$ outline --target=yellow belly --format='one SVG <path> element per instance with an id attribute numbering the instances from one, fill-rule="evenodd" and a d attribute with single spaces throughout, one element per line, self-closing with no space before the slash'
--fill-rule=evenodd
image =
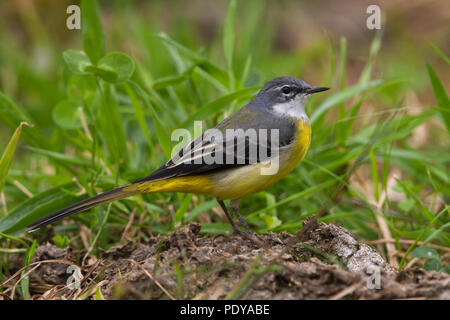
<path id="1" fill-rule="evenodd" d="M 311 134 L 311 130 L 309 124 L 301 121 L 297 125 L 297 134 L 291 146 L 289 152 L 280 153 L 278 161 L 279 164 L 278 173 L 270 175 L 261 175 L 261 168 L 267 167 L 271 164 L 263 164 L 259 163 L 241 167 L 237 169 L 231 169 L 227 175 L 221 178 L 216 180 L 218 182 L 211 189 L 210 194 L 221 200 L 230 199 L 237 199 L 242 198 L 250 194 L 261 192 L 277 182 L 294 169 L 297 165 L 305 156 L 310 144 Z"/>
<path id="2" fill-rule="evenodd" d="M 311 138 L 311 129 L 309 123 L 300 120 L 297 124 L 297 134 L 288 152 L 280 152 L 278 161 L 279 165 L 278 171 L 274 174 L 268 175 L 261 174 L 261 168 L 268 168 L 271 164 L 264 164 L 258 163 L 221 171 L 216 173 L 193 176 L 176 177 L 159 181 L 149 182 L 144 184 L 139 188 L 141 192 L 179 192 L 186 193 L 207 194 L 221 200 L 235 199 L 239 199 L 251 194 L 257 193 L 266 189 L 281 179 L 295 168 L 300 161 L 304 158 L 309 147 Z"/>

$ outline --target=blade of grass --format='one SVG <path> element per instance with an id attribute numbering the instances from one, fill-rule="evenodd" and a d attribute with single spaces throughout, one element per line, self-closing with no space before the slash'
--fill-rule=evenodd
<path id="1" fill-rule="evenodd" d="M 8 234 L 12 234 L 18 231 L 23 230 L 26 226 L 50 213 L 74 203 L 76 201 L 81 199 L 72 195 L 68 194 L 62 190 L 63 188 L 74 192 L 79 189 L 75 183 L 70 183 L 68 184 L 53 188 L 36 195 L 32 198 L 25 201 L 16 207 L 5 216 L 0 219 L 0 232 Z"/>
<path id="2" fill-rule="evenodd" d="M 173 40 L 165 34 L 161 32 L 157 37 L 167 43 L 176 48 L 187 57 L 196 64 L 202 69 L 219 82 L 227 87 L 229 83 L 228 74 L 226 71 L 218 67 L 205 58 L 201 55 Z"/>
<path id="3" fill-rule="evenodd" d="M 365 83 L 361 83 L 346 89 L 333 95 L 327 99 L 320 105 L 316 108 L 311 117 L 311 124 L 314 126 L 323 115 L 333 106 L 341 103 L 357 95 L 374 88 L 382 84 L 382 80 L 375 80 Z"/>
<path id="4" fill-rule="evenodd" d="M 248 56 L 247 56 L 246 60 L 242 73 L 241 77 L 237 86 L 238 89 L 240 89 L 244 87 L 249 73 L 251 69 L 252 63 L 252 56 L 250 55 Z"/>
<path id="5" fill-rule="evenodd" d="M 192 211 L 185 216 L 183 220 L 185 224 L 194 219 L 200 214 L 203 212 L 207 211 L 218 206 L 217 201 L 215 200 L 210 200 L 212 201 L 203 202 L 196 206 L 195 207 Z"/>
<path id="6" fill-rule="evenodd" d="M 235 80 L 233 68 L 234 66 L 233 62 L 234 46 L 235 36 L 234 31 L 234 27 L 236 8 L 236 0 L 230 0 L 228 10 L 224 25 L 223 38 L 223 44 L 225 55 L 227 62 L 229 82 L 229 86 L 231 90 L 235 90 Z"/>
<path id="7" fill-rule="evenodd" d="M 383 33 L 382 29 L 379 29 L 376 34 L 371 44 L 369 53 L 369 57 L 367 62 L 361 74 L 359 81 L 359 83 L 368 83 L 371 78 L 371 76 L 372 70 L 376 60 L 376 57 L 380 49 L 381 45 L 381 41 Z"/>
<path id="8" fill-rule="evenodd" d="M 377 163 L 375 157 L 374 153 L 374 149 L 371 149 L 369 155 L 370 156 L 371 168 L 372 178 L 373 180 L 374 196 L 377 203 L 379 200 L 379 179 Z"/>
<path id="9" fill-rule="evenodd" d="M 409 186 L 399 179 L 395 178 L 397 179 L 395 179 L 400 186 L 408 197 L 412 198 L 421 210 L 424 215 L 429 221 L 433 221 L 435 220 L 433 215 L 429 210 L 423 203 L 414 191 L 411 190 Z"/>
<path id="10" fill-rule="evenodd" d="M 83 45 L 84 50 L 89 57 L 91 61 L 95 64 L 105 55 L 105 47 L 103 31 L 99 16 L 99 10 L 97 0 L 81 0 L 82 31 Z"/>
<path id="11" fill-rule="evenodd" d="M 28 146 L 25 148 L 37 154 L 43 155 L 51 159 L 52 159 L 64 162 L 67 164 L 79 166 L 84 167 L 89 167 L 91 164 L 90 160 L 86 159 L 80 157 L 72 156 L 66 154 L 42 149 Z"/>
<path id="12" fill-rule="evenodd" d="M 184 196 L 184 198 L 179 207 L 176 211 L 175 213 L 175 217 L 177 222 L 181 222 L 183 219 L 184 215 L 187 211 L 191 202 L 193 195 L 194 194 L 188 194 Z"/>
<path id="13" fill-rule="evenodd" d="M 450 101 L 448 96 L 440 80 L 436 74 L 433 68 L 428 64 L 427 65 L 428 76 L 429 75 L 433 90 L 435 98 L 437 102 L 439 112 L 445 125 L 446 125 L 447 131 L 450 135 Z"/>
<path id="14" fill-rule="evenodd" d="M 150 152 L 151 157 L 154 153 L 154 147 L 153 143 L 145 118 L 145 112 L 139 103 L 135 93 L 132 89 L 129 83 L 125 84 L 126 91 L 131 100 L 132 105 L 136 115 L 137 120 L 139 124 L 147 142 Z"/>
<path id="15" fill-rule="evenodd" d="M 144 103 L 150 112 L 154 123 L 155 124 L 158 140 L 166 158 L 169 159 L 171 155 L 171 141 L 158 115 L 152 105 L 148 99 L 146 94 L 144 90 L 136 83 L 130 80 L 129 83 L 136 94 Z"/>
<path id="16" fill-rule="evenodd" d="M 24 126 L 33 127 L 26 122 L 22 122 L 17 128 L 14 133 L 4 151 L 0 160 L 0 192 L 1 192 L 5 183 L 12 161 L 15 150 L 22 131 L 22 127 Z"/>
<path id="17" fill-rule="evenodd" d="M 11 99 L 1 92 L 0 93 L 0 120 L 6 124 L 10 128 L 14 130 L 23 122 L 34 123 L 31 118 L 24 110 L 14 103 Z M 41 147 L 45 147 L 47 141 L 41 133 L 38 128 L 34 128 L 31 132 L 31 128 L 25 127 L 22 130 L 22 135 L 23 139 L 29 143 L 34 146 Z"/>
<path id="18" fill-rule="evenodd" d="M 445 53 L 441 51 L 438 47 L 433 44 L 434 43 L 429 42 L 429 44 L 434 51 L 448 64 L 450 64 L 450 60 L 446 55 Z"/>
<path id="19" fill-rule="evenodd" d="M 179 75 L 164 77 L 165 78 L 160 78 L 156 80 L 152 83 L 153 89 L 158 90 L 166 88 L 170 86 L 172 86 L 177 85 L 186 81 L 187 81 L 194 71 L 197 65 L 195 64 L 188 68 Z"/>
<path id="20" fill-rule="evenodd" d="M 105 82 L 104 81 L 102 87 L 99 86 L 99 90 L 101 90 L 103 94 L 101 103 L 99 104 L 99 108 L 97 118 L 101 132 L 111 158 L 111 162 L 118 165 L 127 162 L 128 156 L 128 152 L 126 144 L 125 131 L 123 125 L 123 121 L 119 112 L 116 99 L 113 95 L 111 85 Z"/>
<path id="21" fill-rule="evenodd" d="M 256 90 L 260 88 L 260 86 L 253 87 L 242 89 L 223 96 L 217 99 L 210 102 L 203 106 L 196 112 L 190 116 L 189 116 L 187 120 L 183 122 L 182 127 L 188 127 L 192 126 L 194 121 L 204 120 L 208 119 L 227 106 L 238 99 L 242 99 L 251 97 Z"/>
<path id="22" fill-rule="evenodd" d="M 296 199 L 308 196 L 326 188 L 327 188 L 338 182 L 338 181 L 334 180 L 329 180 L 317 186 L 311 187 L 300 192 L 294 194 L 272 205 L 258 210 L 253 212 L 246 217 L 250 218 L 248 219 L 253 218 L 261 213 L 268 211 L 269 211 L 280 206 L 288 203 Z"/>
<path id="23" fill-rule="evenodd" d="M 22 295 L 23 295 L 24 300 L 30 300 L 29 283 L 29 277 L 27 274 L 25 277 L 26 271 L 25 269 L 24 271 L 22 271 L 21 275 L 23 278 L 21 282 Z M 37 246 L 37 241 L 34 240 L 31 246 L 28 250 L 24 261 L 24 267 L 28 266 L 31 262 L 33 255 L 34 257 L 35 250 Z"/>
<path id="24" fill-rule="evenodd" d="M 31 239 L 24 237 L 18 237 L 10 235 L 3 233 L 0 232 L 0 239 L 3 238 L 9 239 L 13 241 L 17 241 L 18 242 L 24 246 L 28 249 L 30 246 L 26 243 L 25 239 L 26 240 L 31 242 L 35 240 L 31 240 Z"/>
<path id="25" fill-rule="evenodd" d="M 417 244 L 428 231 L 437 220 L 447 211 L 449 211 L 450 207 L 450 206 L 447 206 L 436 215 L 429 223 L 427 227 L 423 229 L 421 233 L 417 236 L 414 242 L 412 243 L 403 256 L 399 264 L 398 270 L 402 269 L 405 263 L 406 259 L 412 250 L 416 248 Z"/>
<path id="26" fill-rule="evenodd" d="M 344 90 L 346 85 L 346 74 L 347 52 L 347 42 L 345 37 L 341 37 L 340 42 L 340 51 L 339 74 L 339 78 L 338 82 L 339 90 L 340 91 Z M 339 116 L 338 121 L 336 124 L 336 135 L 337 141 L 343 142 L 345 139 L 344 131 L 345 124 L 341 120 L 346 117 L 345 107 L 345 103 L 344 101 L 339 104 Z"/>

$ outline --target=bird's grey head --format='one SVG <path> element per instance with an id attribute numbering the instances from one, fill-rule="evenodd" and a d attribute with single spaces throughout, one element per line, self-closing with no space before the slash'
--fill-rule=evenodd
<path id="1" fill-rule="evenodd" d="M 255 99 L 260 106 L 263 106 L 276 115 L 298 118 L 307 119 L 304 108 L 307 101 L 312 94 L 330 89 L 326 87 L 315 87 L 308 84 L 304 81 L 293 77 L 285 76 L 276 78 L 266 83 L 258 94 Z"/>

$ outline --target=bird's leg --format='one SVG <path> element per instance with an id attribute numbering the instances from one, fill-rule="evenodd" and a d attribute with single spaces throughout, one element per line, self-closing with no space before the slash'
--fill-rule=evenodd
<path id="1" fill-rule="evenodd" d="M 262 248 L 266 248 L 267 247 L 267 243 L 257 235 L 253 232 L 251 230 L 244 219 L 240 214 L 238 210 L 239 200 L 235 199 L 237 200 L 231 200 L 230 203 L 230 207 L 233 212 L 237 217 L 239 220 L 241 224 L 246 230 L 249 233 L 245 233 L 246 238 L 250 239 L 254 244 Z"/>
<path id="2" fill-rule="evenodd" d="M 238 226 L 234 222 L 232 217 L 228 211 L 225 204 L 222 200 L 217 200 L 219 204 L 223 210 L 226 216 L 234 231 L 234 233 L 242 235 L 244 232 L 240 230 Z"/>
<path id="3" fill-rule="evenodd" d="M 239 229 L 239 228 L 234 222 L 223 201 L 221 200 L 217 200 L 220 205 L 225 213 L 228 220 L 232 226 L 235 234 L 239 234 L 242 238 L 247 239 L 251 241 L 256 245 L 261 248 L 266 247 L 266 246 L 265 242 L 256 235 L 252 233 L 242 217 L 238 216 L 242 219 L 244 225 L 249 232 L 249 234 Z"/>
<path id="4" fill-rule="evenodd" d="M 243 227 L 244 227 L 249 234 L 254 234 L 249 227 L 244 219 L 241 215 L 238 210 L 239 204 L 239 199 L 235 199 L 237 200 L 231 200 L 230 203 L 230 207 L 231 209 L 238 219 Z"/>

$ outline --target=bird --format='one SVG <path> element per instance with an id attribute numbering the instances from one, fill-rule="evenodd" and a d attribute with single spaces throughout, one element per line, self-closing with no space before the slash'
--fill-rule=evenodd
<path id="1" fill-rule="evenodd" d="M 85 211 L 100 205 L 142 193 L 155 193 L 174 192 L 210 195 L 216 199 L 233 229 L 234 233 L 257 242 L 256 234 L 251 230 L 238 209 L 239 201 L 246 196 L 263 191 L 277 182 L 294 169 L 305 156 L 311 141 L 311 130 L 310 121 L 305 111 L 305 105 L 312 94 L 328 90 L 328 87 L 315 87 L 298 78 L 283 75 L 267 82 L 250 102 L 214 127 L 206 131 L 183 148 L 159 168 L 146 177 L 131 183 L 78 202 L 55 212 L 34 222 L 27 227 L 30 233 L 68 216 Z M 241 230 L 226 207 L 225 200 L 230 200 L 230 208 L 245 231 Z"/>

